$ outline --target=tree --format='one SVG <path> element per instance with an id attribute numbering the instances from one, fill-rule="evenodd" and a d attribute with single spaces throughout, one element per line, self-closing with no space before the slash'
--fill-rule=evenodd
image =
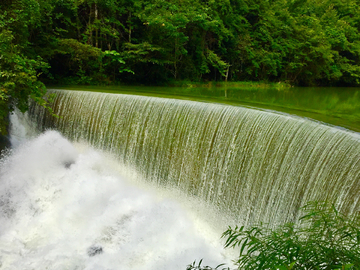
<path id="1" fill-rule="evenodd" d="M 44 84 L 38 80 L 39 73 L 45 70 L 49 66 L 39 56 L 35 56 L 28 53 L 29 45 L 28 40 L 30 32 L 28 28 L 38 23 L 39 8 L 36 1 L 31 1 L 16 0 L 2 2 L 0 9 L 4 11 L 0 16 L 0 110 L 0 133 L 6 134 L 7 120 L 7 116 L 16 106 L 22 111 L 27 110 L 29 97 L 41 104 L 46 106 L 46 101 L 42 98 L 46 90 Z"/>

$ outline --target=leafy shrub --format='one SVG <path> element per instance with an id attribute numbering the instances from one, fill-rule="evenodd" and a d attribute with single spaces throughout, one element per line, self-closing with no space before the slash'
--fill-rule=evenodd
<path id="1" fill-rule="evenodd" d="M 334 206 L 324 202 L 310 202 L 303 208 L 305 215 L 300 219 L 298 224 L 290 223 L 281 226 L 275 229 L 271 229 L 262 225 L 253 227 L 249 229 L 242 227 L 229 228 L 223 233 L 222 237 L 226 239 L 225 247 L 240 247 L 240 255 L 236 262 L 240 269 L 254 270 L 275 269 L 283 270 L 310 269 L 360 269 L 360 220 L 358 215 L 351 219 L 338 212 Z"/>
<path id="2" fill-rule="evenodd" d="M 222 237 L 226 239 L 225 247 L 239 248 L 240 253 L 235 262 L 239 269 L 254 270 L 335 270 L 349 270 L 360 269 L 360 219 L 358 214 L 351 217 L 348 217 L 338 212 L 334 205 L 324 202 L 310 202 L 303 207 L 304 214 L 300 219 L 298 223 L 288 223 L 273 229 L 264 225 L 254 226 L 250 228 L 240 227 L 236 226 L 234 229 L 230 227 L 223 233 Z M 209 270 L 218 269 L 223 265 L 213 268 L 208 266 L 202 267 L 201 260 L 197 266 L 195 262 L 188 266 L 187 270 Z"/>

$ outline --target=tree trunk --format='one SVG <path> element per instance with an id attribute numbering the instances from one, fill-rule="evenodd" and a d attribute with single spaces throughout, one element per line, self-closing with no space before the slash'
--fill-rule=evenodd
<path id="1" fill-rule="evenodd" d="M 129 11 L 129 15 L 128 19 L 129 23 L 129 37 L 128 38 L 130 44 L 131 42 L 131 36 L 132 32 L 131 23 L 131 11 Z"/>
<path id="2" fill-rule="evenodd" d="M 77 33 L 78 41 L 82 40 L 81 39 L 81 22 L 79 16 L 79 8 L 77 5 L 76 10 L 76 23 Z"/>
<path id="3" fill-rule="evenodd" d="M 227 98 L 227 84 L 229 72 L 230 65 L 228 65 L 226 73 L 225 80 L 226 84 L 225 85 L 225 98 Z"/>
<path id="4" fill-rule="evenodd" d="M 97 23 L 98 17 L 98 7 L 96 2 L 94 7 L 95 11 L 95 20 Z M 95 45 L 98 49 L 98 26 L 96 26 L 96 34 L 95 41 Z"/>
<path id="5" fill-rule="evenodd" d="M 176 36 L 175 41 L 174 56 L 174 77 L 176 81 L 177 78 L 177 59 L 178 43 L 178 39 Z"/>
<path id="6" fill-rule="evenodd" d="M 229 70 L 230 65 L 228 65 L 225 78 L 225 82 L 229 81 L 228 80 Z"/>
<path id="7" fill-rule="evenodd" d="M 89 29 L 89 37 L 88 44 L 91 45 L 92 45 L 92 30 L 91 19 L 92 7 L 90 4 L 89 19 L 88 27 Z"/>

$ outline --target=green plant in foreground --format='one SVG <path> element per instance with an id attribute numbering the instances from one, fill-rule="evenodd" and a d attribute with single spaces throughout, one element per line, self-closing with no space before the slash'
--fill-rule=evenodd
<path id="1" fill-rule="evenodd" d="M 249 228 L 241 227 L 229 228 L 223 233 L 222 237 L 226 239 L 225 247 L 239 248 L 240 252 L 239 256 L 235 261 L 238 269 L 255 270 L 265 270 L 269 269 L 273 270 L 324 270 L 347 270 L 360 269 L 360 220 L 359 215 L 348 217 L 338 212 L 334 205 L 324 202 L 310 202 L 303 208 L 304 214 L 296 224 L 290 223 L 272 229 L 264 225 L 256 226 Z M 201 260 L 198 266 L 194 263 L 188 266 L 187 270 L 197 269 L 198 270 L 209 270 L 215 268 L 207 267 L 201 267 Z"/>

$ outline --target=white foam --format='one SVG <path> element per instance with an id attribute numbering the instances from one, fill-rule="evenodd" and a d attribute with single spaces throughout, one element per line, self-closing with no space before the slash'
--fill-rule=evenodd
<path id="1" fill-rule="evenodd" d="M 222 255 L 223 251 L 219 239 L 208 239 L 202 232 L 193 217 L 183 210 L 182 206 L 173 200 L 159 198 L 152 192 L 143 190 L 133 185 L 109 165 L 108 158 L 101 153 L 86 147 L 81 151 L 55 131 L 49 131 L 36 138 L 25 142 L 2 161 L 0 180 L 0 261 L 1 269 L 158 269 L 186 269 L 186 265 L 204 257 L 204 264 L 215 266 L 227 260 Z M 98 250 L 99 254 L 91 254 L 91 250 Z"/>

